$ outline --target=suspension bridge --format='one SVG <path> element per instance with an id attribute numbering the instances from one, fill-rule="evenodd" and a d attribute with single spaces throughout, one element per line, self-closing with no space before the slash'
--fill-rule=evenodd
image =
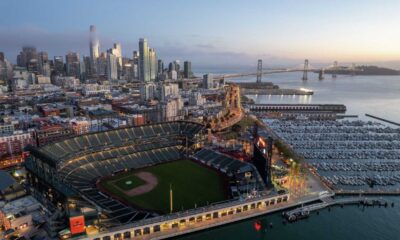
<path id="1" fill-rule="evenodd" d="M 256 76 L 256 82 L 261 84 L 263 75 L 282 73 L 295 72 L 303 72 L 301 80 L 307 81 L 309 77 L 309 72 L 314 72 L 318 73 L 318 79 L 322 81 L 325 77 L 325 71 L 329 71 L 332 72 L 332 79 L 337 77 L 336 71 L 340 69 L 342 70 L 346 69 L 351 75 L 355 75 L 357 70 L 354 63 L 344 68 L 339 66 L 337 61 L 334 61 L 331 65 L 320 68 L 313 67 L 310 63 L 308 59 L 305 59 L 304 64 L 299 65 L 292 68 L 283 68 L 271 69 L 264 71 L 262 67 L 262 61 L 260 58 L 257 63 L 257 71 L 255 72 L 228 74 L 214 76 L 214 80 L 224 79 L 231 78 L 238 78 L 248 76 Z"/>
<path id="2" fill-rule="evenodd" d="M 230 74 L 217 74 L 213 75 L 213 81 L 224 85 L 226 79 L 239 78 L 249 76 L 256 76 L 256 84 L 262 84 L 262 76 L 265 75 L 284 73 L 295 72 L 304 72 L 300 80 L 307 81 L 309 78 L 309 73 L 311 72 L 318 73 L 318 79 L 322 81 L 325 77 L 325 71 L 329 72 L 334 80 L 337 76 L 336 72 L 341 71 L 341 72 L 345 71 L 350 75 L 354 75 L 360 70 L 356 68 L 354 63 L 349 66 L 339 66 L 337 61 L 335 61 L 330 65 L 323 67 L 315 67 L 311 65 L 308 59 L 305 59 L 303 64 L 298 65 L 290 68 L 280 68 L 264 70 L 262 66 L 262 61 L 260 58 L 257 62 L 257 68 L 255 72 L 234 73 Z M 191 85 L 197 85 L 201 83 L 203 79 L 202 77 L 197 77 L 189 79 L 167 80 L 168 82 L 172 82 L 190 86 Z"/>

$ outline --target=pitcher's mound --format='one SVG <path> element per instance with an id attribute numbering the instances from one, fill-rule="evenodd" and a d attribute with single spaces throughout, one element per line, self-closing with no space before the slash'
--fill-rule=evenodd
<path id="1" fill-rule="evenodd" d="M 146 183 L 142 185 L 127 191 L 124 191 L 124 193 L 131 197 L 144 194 L 145 193 L 152 191 L 158 184 L 158 180 L 152 173 L 143 171 L 141 172 L 135 173 L 134 175 L 139 178 L 145 182 Z"/>

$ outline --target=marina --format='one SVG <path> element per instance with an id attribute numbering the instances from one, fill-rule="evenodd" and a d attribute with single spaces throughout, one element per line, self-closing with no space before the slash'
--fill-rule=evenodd
<path id="1" fill-rule="evenodd" d="M 297 153 L 304 158 L 304 162 L 312 171 L 318 175 L 323 182 L 333 190 L 339 193 L 352 191 L 357 193 L 372 192 L 379 194 L 398 192 L 400 188 L 400 129 L 391 127 L 378 122 L 364 121 L 359 120 L 353 121 L 344 120 L 338 121 L 316 121 L 294 120 L 265 120 L 264 122 L 285 142 Z"/>

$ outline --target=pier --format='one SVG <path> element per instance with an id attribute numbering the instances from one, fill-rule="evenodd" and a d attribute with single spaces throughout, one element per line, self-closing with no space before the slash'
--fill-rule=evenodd
<path id="1" fill-rule="evenodd" d="M 334 190 L 336 196 L 337 195 L 341 195 L 345 196 L 354 195 L 373 195 L 378 196 L 376 195 L 387 196 L 399 196 L 400 194 L 400 190 L 387 190 L 383 189 L 385 190 Z"/>
<path id="2" fill-rule="evenodd" d="M 248 106 L 251 111 L 261 112 L 265 111 L 274 112 L 280 112 L 284 111 L 286 112 L 290 111 L 295 112 L 326 112 L 341 113 L 345 113 L 347 109 L 345 105 L 339 104 L 252 104 Z"/>
<path id="3" fill-rule="evenodd" d="M 398 123 L 382 118 L 369 114 L 365 114 L 365 116 L 372 118 L 388 123 L 398 126 L 400 126 L 400 123 Z"/>
<path id="4" fill-rule="evenodd" d="M 349 197 L 347 198 L 337 198 L 339 199 L 327 198 L 322 199 L 321 198 L 322 202 L 300 207 L 287 212 L 284 212 L 283 215 L 285 217 L 290 221 L 295 221 L 299 219 L 309 217 L 310 212 L 319 210 L 328 207 L 336 205 L 342 205 L 361 204 L 365 206 L 388 206 L 388 203 L 386 201 L 379 199 L 371 199 L 364 197 Z"/>

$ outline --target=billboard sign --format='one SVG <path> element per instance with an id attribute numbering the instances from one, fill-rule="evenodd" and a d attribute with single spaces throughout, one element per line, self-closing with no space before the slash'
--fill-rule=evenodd
<path id="1" fill-rule="evenodd" d="M 70 230 L 72 235 L 84 232 L 85 230 L 85 220 L 83 215 L 79 216 L 73 217 L 70 217 Z"/>

